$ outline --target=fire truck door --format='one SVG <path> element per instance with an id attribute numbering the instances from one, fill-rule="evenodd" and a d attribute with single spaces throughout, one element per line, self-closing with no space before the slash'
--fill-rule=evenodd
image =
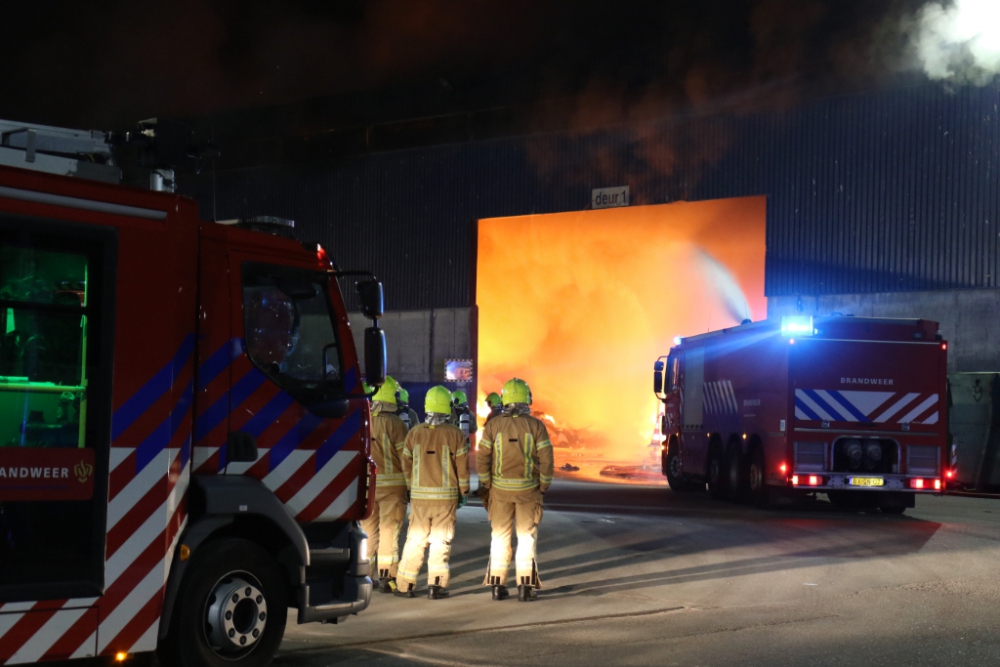
<path id="1" fill-rule="evenodd" d="M 231 253 L 230 262 L 233 336 L 243 338 L 248 360 L 253 367 L 249 372 L 260 385 L 248 397 L 234 396 L 231 412 L 241 424 L 239 415 L 249 411 L 262 416 L 253 418 L 239 427 L 268 448 L 272 437 L 262 429 L 266 423 L 275 432 L 282 430 L 281 418 L 294 422 L 300 418 L 286 412 L 294 402 L 306 407 L 328 382 L 340 382 L 342 359 L 328 288 L 329 278 L 321 272 L 304 268 L 275 264 L 273 258 L 244 253 Z M 241 381 L 234 376 L 234 383 Z"/>
<path id="2" fill-rule="evenodd" d="M 116 231 L 111 228 L 11 216 L 0 213 L 0 603 L 100 596 L 104 586 L 105 527 L 107 511 L 109 443 L 111 439 L 111 376 L 113 349 Z"/>

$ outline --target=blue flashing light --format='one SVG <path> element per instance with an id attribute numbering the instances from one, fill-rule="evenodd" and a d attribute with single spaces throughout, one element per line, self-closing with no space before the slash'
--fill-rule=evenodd
<path id="1" fill-rule="evenodd" d="M 673 339 L 673 344 L 676 346 L 681 344 L 683 339 L 679 336 L 675 336 Z"/>
<path id="2" fill-rule="evenodd" d="M 810 336 L 814 334 L 813 318 L 810 316 L 784 316 L 781 320 L 781 334 L 791 336 Z"/>

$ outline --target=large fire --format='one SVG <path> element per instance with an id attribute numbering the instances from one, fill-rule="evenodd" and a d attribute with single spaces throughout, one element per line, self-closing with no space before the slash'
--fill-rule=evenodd
<path id="1" fill-rule="evenodd" d="M 521 377 L 531 384 L 535 409 L 551 428 L 559 466 L 581 453 L 611 461 L 640 463 L 648 457 L 654 442 L 658 404 L 651 391 L 652 362 L 671 348 L 673 338 L 738 324 L 743 318 L 760 319 L 767 313 L 764 295 L 765 197 L 734 199 L 480 220 L 479 227 L 477 302 L 479 309 L 479 413 L 486 414 L 484 396 L 511 377 Z"/>

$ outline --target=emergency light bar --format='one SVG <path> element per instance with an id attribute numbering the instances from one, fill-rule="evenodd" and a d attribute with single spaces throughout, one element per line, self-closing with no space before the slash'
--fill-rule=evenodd
<path id="1" fill-rule="evenodd" d="M 812 316 L 783 316 L 781 320 L 781 332 L 783 335 L 796 336 L 810 336 L 815 333 Z"/>

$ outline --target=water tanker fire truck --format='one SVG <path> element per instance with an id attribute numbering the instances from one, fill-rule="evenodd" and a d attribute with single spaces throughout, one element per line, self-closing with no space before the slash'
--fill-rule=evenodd
<path id="1" fill-rule="evenodd" d="M 177 195 L 121 186 L 107 135 L 16 123 L 0 123 L 0 210 L 0 664 L 10 664 L 104 656 L 125 660 L 135 653 L 162 650 L 165 665 L 267 665 L 280 644 L 289 606 L 301 622 L 336 621 L 367 608 L 372 590 L 365 536 L 358 525 L 372 503 L 369 410 L 338 279 L 342 274 L 320 246 L 259 231 L 277 224 L 274 220 L 225 224 L 200 221 L 195 203 Z M 155 157 L 171 152 L 155 144 L 157 124 L 148 122 L 141 132 L 150 184 L 168 190 L 173 176 Z M 366 379 L 377 386 L 384 376 L 385 344 L 381 329 L 366 329 Z M 357 283 L 364 313 L 377 320 L 382 310 L 382 285 L 370 277 Z"/>
<path id="2" fill-rule="evenodd" d="M 709 490 L 713 498 L 764 504 L 822 491 L 836 505 L 901 513 L 914 506 L 915 494 L 942 492 L 950 472 L 947 468 L 946 342 L 941 339 L 936 321 L 868 318 L 835 315 L 817 318 L 797 316 L 751 323 L 683 339 L 654 365 L 654 391 L 664 404 L 662 470 L 673 491 Z"/>

